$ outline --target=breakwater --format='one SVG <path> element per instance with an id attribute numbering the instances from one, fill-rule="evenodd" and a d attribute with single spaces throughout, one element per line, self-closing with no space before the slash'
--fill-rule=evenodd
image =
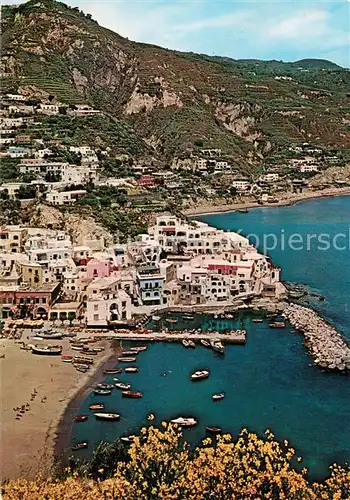
<path id="1" fill-rule="evenodd" d="M 306 345 L 314 359 L 315 364 L 324 369 L 343 372 L 350 371 L 350 347 L 346 341 L 335 328 L 328 323 L 314 311 L 306 307 L 295 304 L 291 304 L 284 310 L 284 314 L 294 328 L 302 332 L 305 338 Z"/>

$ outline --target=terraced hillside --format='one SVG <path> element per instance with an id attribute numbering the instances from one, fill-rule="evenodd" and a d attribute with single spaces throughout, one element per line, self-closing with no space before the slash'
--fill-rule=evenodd
<path id="1" fill-rule="evenodd" d="M 327 61 L 307 60 L 290 63 L 274 61 L 236 61 L 229 59 L 167 50 L 154 46 L 132 42 L 105 28 L 80 11 L 51 0 L 31 0 L 22 6 L 3 6 L 2 65 L 2 90 L 29 89 L 35 94 L 44 91 L 62 102 L 70 104 L 88 103 L 107 112 L 111 117 L 131 127 L 142 154 L 150 148 L 153 155 L 167 161 L 175 156 L 188 155 L 197 142 L 206 147 L 221 147 L 234 164 L 252 169 L 263 159 L 285 148 L 292 142 L 307 142 L 337 149 L 350 148 L 349 119 L 350 71 Z"/>

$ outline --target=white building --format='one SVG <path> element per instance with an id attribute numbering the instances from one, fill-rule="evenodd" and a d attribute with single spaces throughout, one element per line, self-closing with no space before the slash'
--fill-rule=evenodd
<path id="1" fill-rule="evenodd" d="M 120 287 L 120 281 L 114 276 L 95 279 L 87 288 L 87 305 L 86 316 L 87 326 L 106 327 L 114 322 L 131 320 L 131 297 L 125 290 Z"/>
<path id="2" fill-rule="evenodd" d="M 263 182 L 270 183 L 271 183 L 279 181 L 279 173 L 268 173 L 266 174 L 261 176 L 259 180 Z"/>
<path id="3" fill-rule="evenodd" d="M 50 161 L 39 158 L 34 159 L 30 158 L 21 161 L 19 167 L 21 173 L 32 173 L 44 176 L 48 173 L 59 174 L 63 175 L 65 170 L 69 167 L 69 164 L 65 162 L 58 162 Z"/>
<path id="4" fill-rule="evenodd" d="M 40 104 L 40 106 L 38 110 L 37 109 L 38 113 L 49 115 L 57 115 L 59 112 L 59 106 L 54 104 Z"/>
<path id="5" fill-rule="evenodd" d="M 306 164 L 308 165 L 301 165 L 300 167 L 300 171 L 301 173 L 312 172 L 318 172 L 318 165 Z"/>
<path id="6" fill-rule="evenodd" d="M 86 194 L 86 190 L 82 190 L 64 191 L 60 192 L 55 190 L 52 190 L 46 194 L 46 201 L 54 205 L 68 205 L 73 204 L 80 198 Z"/>
<path id="7" fill-rule="evenodd" d="M 23 95 L 19 94 L 6 94 L 5 97 L 10 100 L 15 101 L 26 101 L 27 99 L 27 97 Z"/>
<path id="8" fill-rule="evenodd" d="M 36 158 L 40 158 L 42 159 L 53 154 L 52 150 L 48 148 L 44 148 L 36 151 L 34 151 L 33 156 Z"/>
<path id="9" fill-rule="evenodd" d="M 89 166 L 82 166 L 68 165 L 66 169 L 62 173 L 61 178 L 61 182 L 67 184 L 84 184 L 97 181 L 100 178 L 97 171 L 97 167 L 93 165 Z"/>

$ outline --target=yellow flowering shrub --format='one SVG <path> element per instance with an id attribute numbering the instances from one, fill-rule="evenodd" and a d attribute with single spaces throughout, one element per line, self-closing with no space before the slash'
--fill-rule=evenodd
<path id="1" fill-rule="evenodd" d="M 329 478 L 322 483 L 310 483 L 306 476 L 306 468 L 299 473 L 291 465 L 295 453 L 285 440 L 283 444 L 277 442 L 269 430 L 263 439 L 244 429 L 234 442 L 229 434 L 216 438 L 214 443 L 209 437 L 203 441 L 202 446 L 191 451 L 187 443 L 183 442 L 181 430 L 175 425 L 163 423 L 161 429 L 154 427 L 144 428 L 129 449 L 129 460 L 116 463 L 113 477 L 102 480 L 94 480 L 74 474 L 62 480 L 40 477 L 33 481 L 22 479 L 10 481 L 3 486 L 3 498 L 11 500 L 145 500 L 222 500 L 226 499 L 237 500 L 350 500 L 350 471 L 336 465 L 331 466 Z"/>

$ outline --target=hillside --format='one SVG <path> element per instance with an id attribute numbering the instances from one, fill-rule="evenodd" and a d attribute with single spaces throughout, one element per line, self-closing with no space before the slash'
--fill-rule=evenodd
<path id="1" fill-rule="evenodd" d="M 186 156 L 199 144 L 209 148 L 221 148 L 232 164 L 240 167 L 253 168 L 263 159 L 281 151 L 290 143 L 311 142 L 317 145 L 337 149 L 350 148 L 350 137 L 346 119 L 349 108 L 349 94 L 350 72 L 328 61 L 310 59 L 288 63 L 276 61 L 238 60 L 172 51 L 150 45 L 130 41 L 102 27 L 87 14 L 52 0 L 31 0 L 24 5 L 2 7 L 2 90 L 7 92 L 20 90 L 28 95 L 40 95 L 43 91 L 60 102 L 70 104 L 87 103 L 109 114 L 110 123 L 104 126 L 106 139 L 103 146 L 109 141 L 120 150 L 136 155 L 156 158 L 167 163 L 175 156 Z M 91 120 L 88 131 L 82 137 L 93 140 L 101 131 L 101 123 Z"/>

